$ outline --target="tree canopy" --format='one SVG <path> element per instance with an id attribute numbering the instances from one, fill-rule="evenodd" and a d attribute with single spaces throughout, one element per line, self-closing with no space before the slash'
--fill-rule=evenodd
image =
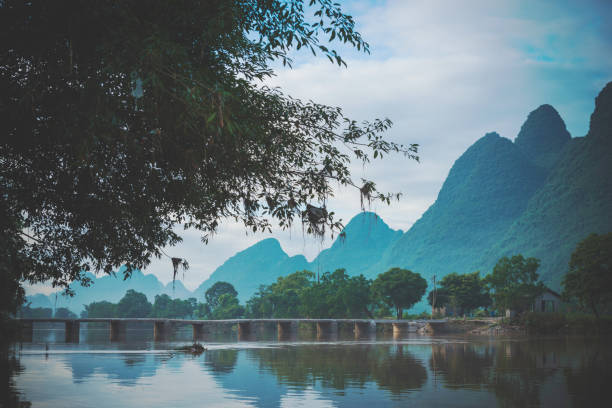
<path id="1" fill-rule="evenodd" d="M 89 304 L 84 306 L 84 310 L 81 314 L 81 317 L 100 318 L 104 318 L 117 317 L 117 304 L 112 303 L 107 301 L 100 301 L 98 302 L 93 302 Z M 146 316 L 139 316 L 142 317 L 148 317 Z"/>
<path id="2" fill-rule="evenodd" d="M 147 299 L 146 295 L 131 289 L 129 289 L 117 305 L 117 317 L 130 318 L 137 318 L 148 317 L 152 310 L 152 305 Z"/>
<path id="3" fill-rule="evenodd" d="M 350 277 L 344 269 L 339 269 L 333 272 L 325 272 L 317 283 L 314 278 L 314 273 L 307 271 L 299 271 L 284 277 L 280 277 L 273 284 L 261 286 L 258 292 L 247 301 L 246 310 L 247 316 L 256 318 L 275 317 L 332 318 L 371 318 L 380 314 L 385 315 L 389 311 L 374 294 L 371 289 L 372 281 L 362 275 Z"/>
<path id="4" fill-rule="evenodd" d="M 388 305 L 395 308 L 397 318 L 402 319 L 403 309 L 409 309 L 422 298 L 426 291 L 427 287 L 427 283 L 421 275 L 405 269 L 393 268 L 377 276 L 372 285 L 373 292 Z"/>
<path id="5" fill-rule="evenodd" d="M 567 299 L 576 299 L 583 308 L 589 309 L 598 317 L 600 311 L 612 303 L 612 233 L 602 235 L 592 234 L 578 244 L 570 259 L 569 270 L 562 280 L 563 296 Z"/>
<path id="6" fill-rule="evenodd" d="M 360 123 L 345 116 L 341 109 L 297 100 L 267 86 L 265 80 L 274 74 L 270 65 L 276 61 L 291 66 L 290 51 L 303 49 L 326 56 L 338 65 L 346 65 L 340 55 L 324 43 L 336 41 L 369 53 L 369 48 L 339 4 L 326 0 L 213 0 L 170 3 L 163 1 L 43 1 L 7 0 L 0 3 L 1 48 L 0 63 L 0 135 L 0 217 L 2 224 L 0 265 L 8 294 L 23 296 L 17 281 L 48 282 L 67 289 L 73 280 L 89 283 L 84 271 L 112 272 L 124 264 L 126 277 L 136 268 L 144 269 L 154 257 L 163 256 L 162 247 L 180 242 L 177 227 L 198 228 L 205 242 L 225 218 L 237 220 L 253 231 L 289 226 L 298 219 L 309 233 L 322 234 L 327 227 L 338 231 L 342 225 L 325 203 L 333 193 L 332 183 L 357 187 L 364 200 L 379 199 L 389 203 L 393 195 L 378 192 L 372 180 L 352 181 L 349 166 L 352 159 L 367 162 L 392 151 L 417 159 L 417 145 L 402 146 L 385 140 L 381 134 L 392 125 L 388 118 Z M 184 258 L 172 258 L 173 265 L 186 265 Z M 6 299 L 1 307 L 10 309 L 16 306 Z"/>
<path id="7" fill-rule="evenodd" d="M 197 300 L 194 298 L 190 298 L 185 300 L 179 299 L 173 299 L 165 293 L 161 295 L 156 295 L 151 312 L 151 317 L 174 318 L 182 318 L 191 317 L 197 307 Z"/>
<path id="8" fill-rule="evenodd" d="M 210 288 L 206 290 L 205 295 L 206 302 L 212 309 L 216 308 L 219 304 L 219 300 L 222 295 L 228 294 L 234 297 L 237 297 L 237 292 L 232 284 L 227 282 L 219 281 L 213 284 Z"/>
<path id="9" fill-rule="evenodd" d="M 480 278 L 480 272 L 475 272 L 466 274 L 451 273 L 445 276 L 440 282 L 440 287 L 437 291 L 436 296 L 436 307 L 442 306 L 453 309 L 454 314 L 459 314 L 468 313 L 479 307 L 483 307 L 488 306 L 491 302 L 487 285 L 484 280 Z M 433 290 L 428 297 L 428 301 L 431 306 L 433 300 Z"/>
<path id="10" fill-rule="evenodd" d="M 539 264 L 539 260 L 535 258 L 524 258 L 521 254 L 510 257 L 501 257 L 494 268 L 492 273 L 486 276 L 486 281 L 492 291 L 492 299 L 497 310 L 502 311 L 509 309 L 520 311 L 528 310 L 533 304 L 535 297 L 542 293 L 544 289 L 543 283 L 538 280 L 539 277 L 537 271 Z"/>

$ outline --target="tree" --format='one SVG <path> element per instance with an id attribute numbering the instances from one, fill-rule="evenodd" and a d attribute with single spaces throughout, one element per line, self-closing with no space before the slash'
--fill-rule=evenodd
<path id="1" fill-rule="evenodd" d="M 314 273 L 305 270 L 295 272 L 286 276 L 278 277 L 276 282 L 269 285 L 262 285 L 259 290 L 247 303 L 247 314 L 252 317 L 277 317 L 284 318 L 299 317 L 303 316 L 304 308 L 304 302 L 307 298 L 304 293 L 313 286 Z M 317 297 L 315 301 L 320 300 Z"/>
<path id="2" fill-rule="evenodd" d="M 435 308 L 444 307 L 451 303 L 450 295 L 448 290 L 444 288 L 437 288 L 435 291 Z M 428 305 L 434 306 L 433 301 L 434 303 L 434 289 L 428 293 Z"/>
<path id="3" fill-rule="evenodd" d="M 99 318 L 106 318 L 117 317 L 117 304 L 112 303 L 107 301 L 101 301 L 99 302 L 93 302 L 88 305 L 85 305 L 85 309 L 82 314 L 82 317 Z"/>
<path id="4" fill-rule="evenodd" d="M 224 293 L 219 298 L 217 307 L 213 310 L 212 314 L 214 319 L 226 319 L 239 318 L 243 316 L 245 311 L 244 307 L 240 305 L 238 300 L 236 296 L 229 293 Z"/>
<path id="5" fill-rule="evenodd" d="M 332 273 L 326 272 L 321 276 L 319 283 L 314 283 L 303 289 L 300 295 L 300 315 L 307 317 L 330 318 L 363 318 L 372 317 L 372 309 L 371 282 L 362 275 L 351 277 L 347 274 L 345 269 L 338 269 Z"/>
<path id="6" fill-rule="evenodd" d="M 358 188 L 363 200 L 379 199 L 388 203 L 395 196 L 378 192 L 373 181 L 354 182 L 351 178 L 350 160 L 369 161 L 395 151 L 417 160 L 417 145 L 402 146 L 386 141 L 381 134 L 392 125 L 388 119 L 359 123 L 345 116 L 340 109 L 291 98 L 264 84 L 274 73 L 270 65 L 278 61 L 291 66 L 290 51 L 303 48 L 324 55 L 336 64 L 346 65 L 337 52 L 322 43 L 323 37 L 368 52 L 369 48 L 339 4 L 324 0 L 298 0 L 280 1 L 229 0 L 187 1 L 174 5 L 162 0 L 142 2 L 63 2 L 7 0 L 0 3 L 1 48 L 0 63 L 0 135 L 0 218 L 3 222 L 0 269 L 13 298 L 24 297 L 18 282 L 50 282 L 67 290 L 72 280 L 88 286 L 87 271 L 110 273 L 125 264 L 124 276 L 128 278 L 134 269 L 144 269 L 153 257 L 163 256 L 162 247 L 179 243 L 178 226 L 200 229 L 204 242 L 216 231 L 222 218 L 234 218 L 253 230 L 271 230 L 273 222 L 286 229 L 296 220 L 303 223 L 307 232 L 322 236 L 326 228 L 339 231 L 343 225 L 325 205 L 335 183 Z M 172 257 L 174 273 L 186 260 Z M 20 303 L 6 301 L 0 304 L 5 309 Z"/>
<path id="7" fill-rule="evenodd" d="M 54 318 L 72 319 L 76 319 L 78 317 L 75 313 L 64 307 L 61 307 L 56 309 L 54 316 Z"/>
<path id="8" fill-rule="evenodd" d="M 443 306 L 448 307 L 453 306 L 455 314 L 462 314 L 469 313 L 479 307 L 487 307 L 491 302 L 487 286 L 483 279 L 481 279 L 478 271 L 472 273 L 464 274 L 452 273 L 444 277 L 440 282 L 440 289 L 437 290 L 436 302 L 436 306 Z M 430 306 L 433 301 L 433 294 L 431 291 L 428 299 Z"/>
<path id="9" fill-rule="evenodd" d="M 262 318 L 273 317 L 274 313 L 274 305 L 271 298 L 272 297 L 270 287 L 266 285 L 260 285 L 258 291 L 247 301 L 246 306 L 246 315 L 251 318 Z"/>
<path id="10" fill-rule="evenodd" d="M 519 311 L 524 311 L 529 309 L 533 303 L 536 297 L 542 293 L 544 289 L 543 283 L 538 281 L 538 275 L 537 270 L 539 266 L 539 260 L 535 258 L 524 258 L 521 254 L 510 257 L 512 258 L 504 257 L 500 258 L 494 268 L 492 273 L 486 276 L 485 280 L 492 292 L 492 297 L 495 307 L 501 312 L 507 309 Z"/>
<path id="11" fill-rule="evenodd" d="M 174 318 L 184 318 L 193 314 L 197 307 L 197 302 L 195 298 L 190 298 L 186 300 L 170 298 L 166 293 L 161 295 L 157 295 L 156 294 L 151 313 L 151 317 Z"/>
<path id="12" fill-rule="evenodd" d="M 201 320 L 213 318 L 212 317 L 212 311 L 210 307 L 207 303 L 197 303 L 195 308 L 194 310 L 194 314 L 197 319 L 203 319 Z"/>
<path id="13" fill-rule="evenodd" d="M 213 311 L 219 304 L 219 300 L 221 296 L 225 294 L 229 294 L 235 298 L 238 294 L 232 284 L 221 281 L 217 281 L 205 292 L 205 296 L 206 302 Z"/>
<path id="14" fill-rule="evenodd" d="M 39 307 L 35 308 L 31 308 L 28 306 L 23 306 L 20 311 L 20 317 L 25 318 L 51 318 L 53 314 L 53 310 L 50 308 L 43 308 Z"/>
<path id="15" fill-rule="evenodd" d="M 377 276 L 372 285 L 373 292 L 385 303 L 391 307 L 395 308 L 397 318 L 401 320 L 403 309 L 409 309 L 422 298 L 425 293 L 427 286 L 427 282 L 420 275 L 409 270 L 397 268 L 393 268 Z"/>
<path id="16" fill-rule="evenodd" d="M 151 314 L 152 306 L 148 301 L 145 295 L 132 289 L 129 289 L 117 305 L 117 317 L 128 318 L 140 318 L 147 317 Z"/>
<path id="17" fill-rule="evenodd" d="M 598 317 L 601 310 L 612 302 L 612 233 L 602 235 L 592 234 L 578 244 L 571 257 L 569 264 L 569 270 L 564 277 L 562 282 L 563 290 L 563 297 L 567 299 L 576 299 L 583 308 L 588 308 Z"/>

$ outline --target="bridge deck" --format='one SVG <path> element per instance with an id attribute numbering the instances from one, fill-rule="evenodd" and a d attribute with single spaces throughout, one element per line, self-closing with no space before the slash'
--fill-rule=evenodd
<path id="1" fill-rule="evenodd" d="M 259 323 L 289 323 L 293 322 L 300 323 L 364 323 L 387 324 L 445 323 L 446 319 L 428 320 L 413 320 L 369 319 L 335 319 L 315 318 L 311 319 L 305 318 L 276 318 L 254 319 L 232 319 L 210 320 L 182 319 L 154 318 L 78 318 L 74 319 L 62 318 L 17 318 L 16 321 L 27 322 L 52 322 L 67 323 L 76 322 L 80 323 L 117 322 L 149 322 L 153 323 L 158 322 L 171 323 L 194 324 L 219 323 L 224 324 Z"/>

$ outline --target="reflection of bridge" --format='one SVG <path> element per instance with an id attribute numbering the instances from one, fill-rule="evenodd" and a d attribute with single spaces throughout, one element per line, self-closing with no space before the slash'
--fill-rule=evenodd
<path id="1" fill-rule="evenodd" d="M 264 323 L 275 324 L 279 339 L 288 337 L 297 330 L 298 324 L 306 324 L 315 325 L 318 338 L 332 336 L 338 333 L 338 324 L 352 325 L 356 339 L 375 332 L 377 325 L 387 325 L 392 327 L 393 335 L 397 337 L 409 332 L 414 332 L 428 323 L 441 324 L 445 322 L 444 320 L 413 321 L 407 320 L 380 320 L 358 319 L 292 319 L 288 318 L 268 319 L 238 319 L 216 320 L 197 320 L 150 318 L 92 318 L 70 319 L 40 318 L 25 318 L 16 320 L 21 323 L 22 331 L 22 338 L 26 341 L 32 341 L 34 324 L 47 322 L 64 323 L 65 327 L 65 341 L 79 343 L 80 323 L 108 323 L 111 341 L 119 340 L 125 335 L 127 323 L 152 323 L 155 341 L 166 340 L 171 330 L 182 325 L 191 325 L 193 332 L 193 340 L 196 341 L 202 338 L 206 330 L 214 327 L 229 326 L 236 326 L 239 339 L 251 338 L 254 333 L 253 327 Z"/>

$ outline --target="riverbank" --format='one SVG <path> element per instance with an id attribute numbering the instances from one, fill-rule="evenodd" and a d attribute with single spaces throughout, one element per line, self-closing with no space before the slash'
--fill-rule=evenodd
<path id="1" fill-rule="evenodd" d="M 605 316 L 597 318 L 593 315 L 574 313 L 565 314 L 559 313 L 530 313 L 512 319 L 500 318 L 460 319 L 449 319 L 444 325 L 434 324 L 428 324 L 418 331 L 422 334 L 461 334 L 495 336 L 519 336 L 539 334 L 570 334 L 589 335 L 612 334 L 612 316 Z"/>

